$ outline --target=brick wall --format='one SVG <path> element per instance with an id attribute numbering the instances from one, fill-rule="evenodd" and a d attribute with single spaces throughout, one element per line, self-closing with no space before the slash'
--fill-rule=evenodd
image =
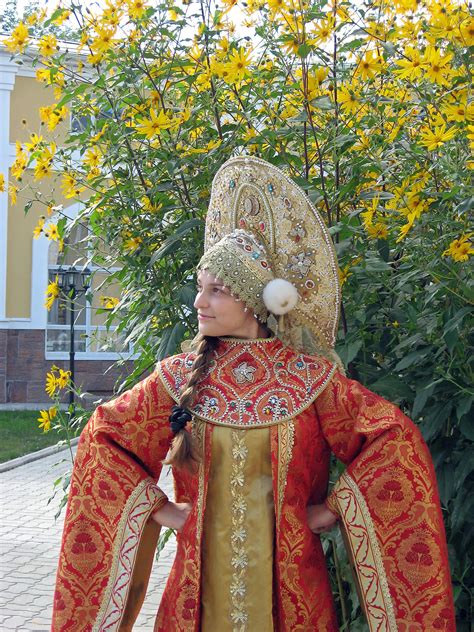
<path id="1" fill-rule="evenodd" d="M 69 369 L 69 360 L 54 361 L 45 359 L 45 330 L 0 330 L 0 403 L 41 403 L 48 402 L 49 398 L 44 389 L 46 374 L 53 364 L 65 370 Z M 123 378 L 132 371 L 133 364 L 132 360 L 118 369 L 113 369 L 106 373 L 106 369 L 113 364 L 113 361 L 89 360 L 78 360 L 76 355 L 75 364 L 75 379 L 76 385 L 86 391 L 106 397 L 113 395 L 114 382 L 121 376 Z"/>

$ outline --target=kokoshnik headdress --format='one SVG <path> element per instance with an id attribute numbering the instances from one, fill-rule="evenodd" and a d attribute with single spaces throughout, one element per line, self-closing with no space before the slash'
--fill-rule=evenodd
<path id="1" fill-rule="evenodd" d="M 340 295 L 337 260 L 330 235 L 322 219 L 307 195 L 282 171 L 270 163 L 255 157 L 239 156 L 229 160 L 222 165 L 213 179 L 210 202 L 206 221 L 204 254 L 198 265 L 198 270 L 206 269 L 221 280 L 260 320 L 268 325 L 284 343 L 301 352 L 324 355 L 341 363 L 334 350 L 339 317 Z"/>

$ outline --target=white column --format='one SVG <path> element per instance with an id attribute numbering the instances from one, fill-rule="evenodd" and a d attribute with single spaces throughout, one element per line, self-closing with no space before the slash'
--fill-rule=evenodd
<path id="1" fill-rule="evenodd" d="M 9 54 L 2 50 L 0 53 L 0 172 L 5 176 L 5 192 L 0 194 L 0 321 L 5 320 L 6 316 L 6 291 L 7 269 L 7 245 L 8 223 L 8 175 L 10 163 L 10 96 L 15 84 L 15 77 L 18 70 L 18 66 L 9 60 Z"/>

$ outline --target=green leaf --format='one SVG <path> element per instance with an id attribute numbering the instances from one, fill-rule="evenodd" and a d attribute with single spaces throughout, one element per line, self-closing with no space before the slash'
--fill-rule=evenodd
<path id="1" fill-rule="evenodd" d="M 391 374 L 378 379 L 370 385 L 370 389 L 389 399 L 406 399 L 410 400 L 413 396 L 413 392 L 403 379 L 395 375 Z"/>
<path id="2" fill-rule="evenodd" d="M 397 371 L 401 371 L 417 363 L 425 358 L 428 354 L 432 352 L 432 346 L 416 350 L 408 354 L 397 363 L 394 370 Z"/>
<path id="3" fill-rule="evenodd" d="M 417 391 L 416 394 L 413 406 L 412 413 L 413 418 L 417 418 L 423 409 L 428 399 L 433 393 L 436 387 L 436 383 L 432 383 L 427 386 Z"/>
<path id="4" fill-rule="evenodd" d="M 158 561 L 160 555 L 171 536 L 176 534 L 175 530 L 170 528 L 166 528 L 163 533 L 161 533 L 158 540 L 156 549 L 155 560 Z"/>
<path id="5" fill-rule="evenodd" d="M 354 359 L 361 348 L 363 344 L 363 340 L 359 339 L 358 340 L 352 341 L 347 344 L 343 347 L 338 349 L 338 353 L 344 365 L 346 366 Z"/>
<path id="6" fill-rule="evenodd" d="M 387 191 L 372 190 L 368 190 L 362 191 L 359 196 L 359 199 L 364 200 L 369 200 L 376 199 L 385 200 L 394 199 L 395 195 Z"/>
<path id="7" fill-rule="evenodd" d="M 446 507 L 453 496 L 455 489 L 455 476 L 454 467 L 452 462 L 445 462 L 442 467 L 437 470 L 437 478 L 440 496 L 442 503 Z"/>
<path id="8" fill-rule="evenodd" d="M 471 419 L 465 416 L 461 420 L 459 426 L 460 430 L 464 437 L 471 441 L 474 441 L 474 423 Z"/>
<path id="9" fill-rule="evenodd" d="M 320 96 L 322 97 L 317 97 L 311 101 L 311 105 L 321 110 L 333 110 L 335 107 L 334 103 L 327 97 L 325 96 Z"/>
<path id="10" fill-rule="evenodd" d="M 183 339 L 186 328 L 183 323 L 178 322 L 174 325 L 166 328 L 163 330 L 160 344 L 158 348 L 158 360 L 160 360 L 176 353 L 179 342 Z"/>
<path id="11" fill-rule="evenodd" d="M 312 48 L 310 45 L 306 44 L 301 44 L 298 48 L 298 55 L 303 59 L 307 57 L 310 53 Z"/>
<path id="12" fill-rule="evenodd" d="M 179 246 L 179 243 L 183 237 L 185 235 L 193 230 L 202 226 L 202 220 L 197 218 L 193 218 L 182 223 L 178 228 L 174 234 L 164 241 L 158 250 L 154 253 L 150 259 L 150 264 L 154 264 L 165 256 L 169 254 Z"/>
<path id="13" fill-rule="evenodd" d="M 456 414 L 459 422 L 465 414 L 466 415 L 470 410 L 474 401 L 474 397 L 470 395 L 466 395 L 457 399 L 456 410 Z"/>

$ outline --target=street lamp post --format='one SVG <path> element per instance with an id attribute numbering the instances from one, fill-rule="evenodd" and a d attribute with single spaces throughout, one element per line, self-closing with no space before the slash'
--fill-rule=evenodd
<path id="1" fill-rule="evenodd" d="M 58 269 L 58 284 L 61 289 L 66 291 L 69 298 L 70 324 L 70 339 L 69 362 L 70 379 L 69 402 L 69 412 L 71 421 L 73 420 L 75 412 L 74 394 L 75 382 L 75 369 L 74 365 L 75 361 L 75 304 L 77 296 L 86 292 L 90 286 L 90 271 L 87 267 L 80 271 L 73 266 L 65 270 Z"/>

